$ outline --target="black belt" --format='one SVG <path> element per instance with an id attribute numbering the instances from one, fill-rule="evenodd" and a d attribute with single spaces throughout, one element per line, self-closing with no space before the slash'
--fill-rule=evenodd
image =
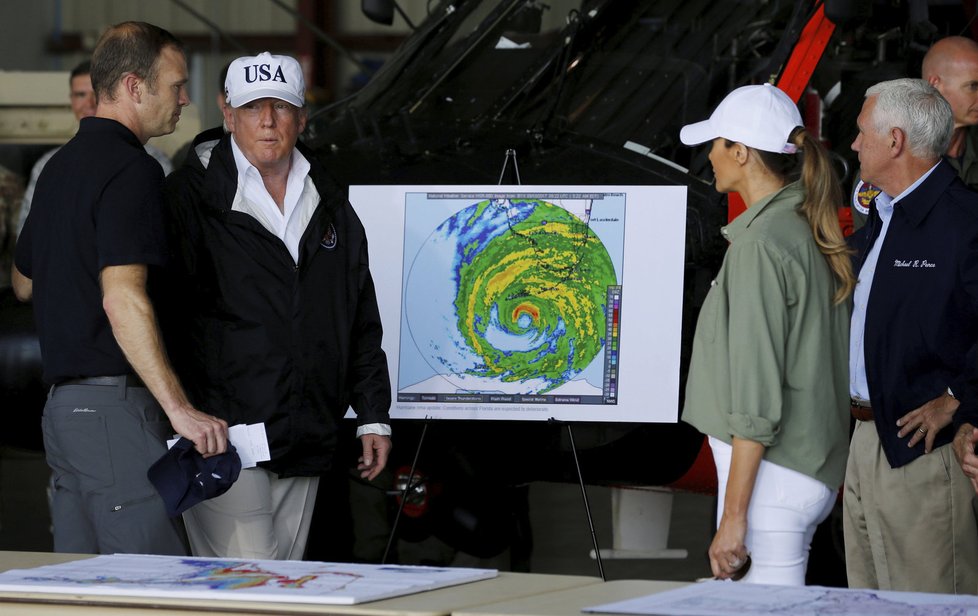
<path id="1" fill-rule="evenodd" d="M 134 375 L 118 375 L 116 376 L 108 376 L 88 377 L 68 379 L 58 383 L 57 386 L 76 385 L 118 386 L 133 387 L 146 387 L 138 376 Z"/>

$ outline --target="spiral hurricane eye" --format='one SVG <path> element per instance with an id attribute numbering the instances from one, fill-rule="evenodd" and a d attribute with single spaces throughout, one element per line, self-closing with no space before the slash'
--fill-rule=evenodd
<path id="1" fill-rule="evenodd" d="M 528 394 L 546 393 L 574 378 L 599 355 L 605 343 L 607 288 L 617 283 L 615 268 L 604 245 L 583 220 L 563 208 L 543 200 L 481 200 L 443 221 L 425 242 L 411 267 L 406 290 L 407 324 L 416 345 L 431 367 L 459 388 Z"/>

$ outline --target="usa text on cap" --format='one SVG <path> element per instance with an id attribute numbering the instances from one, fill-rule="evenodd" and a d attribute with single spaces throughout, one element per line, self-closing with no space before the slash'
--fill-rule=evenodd
<path id="1" fill-rule="evenodd" d="M 261 98 L 275 98 L 288 102 L 297 107 L 304 106 L 305 87 L 301 67 L 293 57 L 274 55 L 264 52 L 256 56 L 239 57 L 229 65 L 225 86 L 225 93 L 228 104 L 233 108 L 237 108 L 245 104 Z"/>

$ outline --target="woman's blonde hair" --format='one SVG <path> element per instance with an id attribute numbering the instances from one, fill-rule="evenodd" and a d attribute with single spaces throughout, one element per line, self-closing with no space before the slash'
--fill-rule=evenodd
<path id="1" fill-rule="evenodd" d="M 800 180 L 805 189 L 805 199 L 799 210 L 809 224 L 814 240 L 827 262 L 837 282 L 833 303 L 838 304 L 846 300 L 853 290 L 857 281 L 851 262 L 851 252 L 846 243 L 839 223 L 838 209 L 844 202 L 839 182 L 825 148 L 802 127 L 798 127 L 790 134 L 789 141 L 799 149 L 797 154 L 779 154 L 753 149 L 767 168 L 786 182 Z"/>

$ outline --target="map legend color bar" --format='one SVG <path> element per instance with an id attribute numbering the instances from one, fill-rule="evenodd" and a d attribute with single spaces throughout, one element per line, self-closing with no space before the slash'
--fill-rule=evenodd
<path id="1" fill-rule="evenodd" d="M 617 404 L 618 378 L 618 370 L 620 331 L 621 285 L 608 286 L 607 297 L 608 316 L 606 325 L 604 395 L 606 404 Z"/>

